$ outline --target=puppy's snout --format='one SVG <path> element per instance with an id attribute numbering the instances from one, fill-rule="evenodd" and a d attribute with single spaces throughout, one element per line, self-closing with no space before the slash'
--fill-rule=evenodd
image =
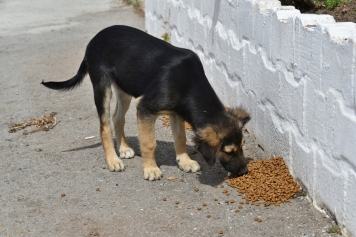
<path id="1" fill-rule="evenodd" d="M 241 169 L 238 175 L 239 176 L 241 176 L 248 173 L 248 170 L 247 165 Z"/>

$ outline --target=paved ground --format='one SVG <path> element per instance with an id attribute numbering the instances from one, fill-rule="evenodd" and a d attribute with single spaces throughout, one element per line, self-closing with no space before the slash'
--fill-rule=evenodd
<path id="1" fill-rule="evenodd" d="M 135 14 L 131 8 L 110 0 L 63 0 L 59 1 L 41 0 L 32 1 L 10 0 L 0 0 L 0 130 L 2 135 L 0 139 L 0 236 L 218 236 L 221 229 L 225 236 L 330 236 L 326 232 L 333 222 L 311 207 L 305 197 L 298 197 L 291 202 L 278 207 L 246 206 L 238 213 L 234 212 L 240 200 L 235 190 L 224 185 L 230 192 L 229 200 L 234 199 L 235 204 L 225 204 L 226 197 L 222 192 L 222 188 L 212 188 L 218 184 L 222 184 L 226 173 L 219 164 L 209 167 L 196 155 L 191 156 L 201 164 L 203 171 L 196 174 L 182 172 L 176 167 L 171 132 L 162 126 L 161 121 L 157 121 L 158 163 L 165 174 L 163 180 L 152 182 L 143 180 L 138 146 L 135 110 L 132 106 L 127 115 L 127 130 L 128 140 L 138 155 L 134 159 L 124 160 L 127 168 L 125 172 L 113 173 L 103 168 L 105 162 L 98 131 L 99 126 L 94 104 L 90 80 L 86 79 L 81 87 L 69 92 L 50 91 L 39 84 L 43 80 L 66 80 L 75 74 L 83 57 L 86 44 L 100 29 L 115 24 L 124 24 L 144 29 L 144 19 Z M 8 133 L 9 126 L 53 111 L 58 112 L 59 123 L 50 131 L 22 135 L 22 131 Z M 258 158 L 264 158 L 263 151 L 259 149 L 255 139 L 251 134 L 246 133 L 247 140 L 246 145 Z M 261 218 L 261 223 L 254 221 L 255 216 Z M 195 148 L 189 143 L 189 153 Z M 170 176 L 175 176 L 175 180 L 166 180 Z M 204 203 L 208 205 L 197 210 Z M 84 139 L 90 136 L 96 136 L 91 139 Z"/>

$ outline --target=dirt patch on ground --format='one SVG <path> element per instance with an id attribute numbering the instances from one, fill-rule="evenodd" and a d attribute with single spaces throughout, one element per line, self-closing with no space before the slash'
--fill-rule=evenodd
<path id="1" fill-rule="evenodd" d="M 297 9 L 301 11 L 301 13 L 326 14 L 332 15 L 337 22 L 356 22 L 356 1 L 352 0 L 345 2 L 341 2 L 333 7 L 330 7 L 330 1 L 320 1 L 314 2 L 310 0 L 281 0 L 282 5 L 293 5 Z M 336 0 L 332 2 L 337 2 Z"/>

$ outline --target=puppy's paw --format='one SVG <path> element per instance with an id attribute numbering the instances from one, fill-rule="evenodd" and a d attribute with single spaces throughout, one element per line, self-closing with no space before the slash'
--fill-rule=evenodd
<path id="1" fill-rule="evenodd" d="M 124 171 L 125 167 L 123 161 L 121 159 L 117 158 L 113 159 L 109 162 L 108 160 L 107 165 L 108 169 L 113 172 L 117 172 Z"/>
<path id="2" fill-rule="evenodd" d="M 200 170 L 200 166 L 197 161 L 189 159 L 180 159 L 182 160 L 177 160 L 179 168 L 184 171 L 187 172 L 196 172 Z"/>
<path id="3" fill-rule="evenodd" d="M 154 180 L 158 180 L 161 179 L 162 175 L 162 174 L 161 170 L 158 167 L 150 166 L 148 167 L 147 167 L 143 169 L 144 173 L 144 179 L 152 181 Z"/>
<path id="4" fill-rule="evenodd" d="M 126 148 L 120 148 L 119 153 L 120 151 L 120 158 L 124 158 L 128 159 L 129 158 L 133 158 L 135 154 L 134 150 L 132 148 L 128 147 Z"/>

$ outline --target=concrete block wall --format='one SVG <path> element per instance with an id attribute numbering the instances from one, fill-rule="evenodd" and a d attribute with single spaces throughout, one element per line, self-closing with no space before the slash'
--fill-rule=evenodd
<path id="1" fill-rule="evenodd" d="M 344 233 L 349 236 L 356 236 L 356 100 L 355 91 L 356 45 L 356 23 L 335 23 L 333 17 L 326 15 L 303 14 L 289 6 L 281 6 L 278 0 L 257 1 L 259 0 L 146 0 L 146 28 L 149 33 L 161 39 L 163 34 L 167 33 L 173 45 L 190 49 L 196 52 L 203 63 L 207 77 L 222 100 L 228 106 L 242 105 L 251 113 L 252 119 L 248 126 L 271 156 L 283 156 L 293 175 L 307 190 L 308 195 L 315 206 L 322 210 L 326 210 L 335 216 Z"/>

